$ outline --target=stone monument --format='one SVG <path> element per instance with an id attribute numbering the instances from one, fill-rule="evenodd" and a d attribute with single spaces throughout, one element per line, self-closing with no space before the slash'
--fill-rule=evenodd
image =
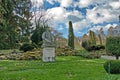
<path id="1" fill-rule="evenodd" d="M 42 43 L 43 51 L 42 61 L 45 62 L 54 62 L 55 60 L 55 43 L 53 34 L 50 32 L 49 28 L 45 29 L 47 30 L 42 34 L 43 44 Z"/>

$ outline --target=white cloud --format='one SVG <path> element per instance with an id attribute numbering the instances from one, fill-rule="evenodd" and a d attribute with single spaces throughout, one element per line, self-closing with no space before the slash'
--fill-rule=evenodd
<path id="1" fill-rule="evenodd" d="M 72 4 L 73 0 L 58 0 L 60 3 L 61 7 L 68 7 Z"/>
<path id="2" fill-rule="evenodd" d="M 85 28 L 89 28 L 90 26 L 89 20 L 88 22 L 86 19 L 84 19 L 78 22 L 73 23 L 73 26 L 74 30 L 78 31 L 84 29 Z"/>
<path id="3" fill-rule="evenodd" d="M 96 25 L 98 26 L 94 26 L 91 28 L 89 29 L 95 32 L 97 32 L 101 29 L 99 28 L 103 28 L 104 32 L 107 32 L 110 27 L 116 27 L 118 25 L 116 24 L 108 24 L 104 26 Z"/>
<path id="4" fill-rule="evenodd" d="M 118 1 L 110 2 L 109 5 L 114 9 L 119 9 L 120 7 L 120 0 Z"/>
<path id="5" fill-rule="evenodd" d="M 68 21 L 77 22 L 84 18 L 84 17 L 81 12 L 77 11 L 79 10 L 73 10 L 75 11 L 67 12 L 66 15 Z"/>
<path id="6" fill-rule="evenodd" d="M 111 13 L 113 11 L 111 9 L 97 8 L 92 8 L 94 9 L 89 9 L 87 10 L 87 14 L 86 18 L 89 20 L 91 21 L 89 22 L 96 24 L 105 22 L 109 22 L 115 20 L 116 17 L 117 16 Z"/>
<path id="7" fill-rule="evenodd" d="M 111 27 L 116 27 L 118 25 L 116 24 L 107 24 L 105 27 L 105 29 L 109 29 Z"/>
<path id="8" fill-rule="evenodd" d="M 83 8 L 84 7 L 88 7 L 91 3 L 92 5 L 93 0 L 80 0 L 79 3 L 79 7 Z"/>
<path id="9" fill-rule="evenodd" d="M 52 15 L 53 15 L 54 26 L 55 26 L 59 23 L 57 22 L 61 23 L 59 22 L 64 23 L 66 23 L 66 27 L 68 28 L 68 22 L 71 21 L 73 22 L 73 26 L 74 30 L 80 30 L 84 27 L 82 26 L 86 27 L 88 24 L 87 25 L 85 19 L 83 20 L 81 20 L 85 17 L 81 15 L 83 14 L 82 13 L 76 10 L 72 11 L 68 12 L 70 11 L 66 11 L 63 7 L 56 7 L 54 8 L 48 9 L 48 12 Z M 71 16 L 71 19 L 68 18 Z M 61 29 L 64 27 L 60 28 Z"/>
<path id="10" fill-rule="evenodd" d="M 54 20 L 57 21 L 63 21 L 65 16 L 66 10 L 64 8 L 60 7 L 55 7 L 47 10 L 49 13 L 50 14 L 52 15 Z"/>
<path id="11" fill-rule="evenodd" d="M 73 26 L 74 30 L 78 31 L 83 29 L 85 28 L 89 29 L 96 30 L 100 29 L 102 27 L 106 30 L 111 26 L 116 26 L 116 24 L 108 24 L 104 26 L 99 26 L 99 24 L 104 24 L 104 22 L 110 23 L 111 22 L 118 21 L 118 16 L 120 13 L 120 0 L 78 0 L 78 2 L 75 2 L 75 0 L 45 0 L 47 1 L 51 4 L 54 4 L 54 2 L 59 2 L 60 4 L 60 6 L 58 7 L 49 8 L 47 11 L 49 13 L 48 17 L 51 16 L 53 16 L 53 21 L 54 21 L 52 26 L 56 27 L 57 25 L 58 27 L 59 23 L 65 23 L 68 29 L 68 21 L 72 20 L 71 21 L 73 22 Z M 86 6 L 86 12 L 87 10 L 86 16 L 83 16 L 82 13 L 85 13 L 77 10 L 75 10 L 76 5 L 77 6 L 79 6 L 79 8 L 85 8 Z M 66 8 L 70 7 L 70 6 L 75 9 L 73 11 L 71 10 L 72 11 L 67 11 Z M 43 0 L 31 0 L 33 1 L 37 1 L 41 4 L 44 5 Z M 89 5 L 94 5 L 96 6 L 92 9 L 88 8 Z M 91 28 L 90 29 L 91 24 L 95 24 L 98 25 L 93 27 Z M 59 30 L 63 30 L 64 27 L 60 27 Z"/>

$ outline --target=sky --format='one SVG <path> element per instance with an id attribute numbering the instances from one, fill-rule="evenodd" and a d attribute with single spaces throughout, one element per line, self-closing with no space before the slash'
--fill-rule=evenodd
<path id="1" fill-rule="evenodd" d="M 92 30 L 97 33 L 97 31 L 101 28 L 103 28 L 105 32 L 106 33 L 107 33 L 107 29 L 112 26 L 114 27 L 118 25 L 119 25 L 119 20 L 118 16 L 120 15 L 120 0 L 32 0 L 30 1 L 34 2 L 33 6 L 40 6 L 44 7 L 45 10 L 48 14 L 49 12 L 48 17 L 51 16 L 52 16 L 52 20 L 50 26 L 54 28 L 60 32 L 64 34 L 62 35 L 67 38 L 68 34 L 68 22 L 71 21 L 72 21 L 73 25 L 74 33 L 75 36 L 80 37 L 78 36 L 83 36 L 85 34 L 90 30 Z M 35 3 L 36 2 L 38 3 Z"/>

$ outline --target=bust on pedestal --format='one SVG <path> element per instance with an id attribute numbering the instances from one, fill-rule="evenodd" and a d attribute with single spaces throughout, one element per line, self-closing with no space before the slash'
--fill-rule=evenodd
<path id="1" fill-rule="evenodd" d="M 55 60 L 55 44 L 54 37 L 50 31 L 48 27 L 46 30 L 42 35 L 43 42 L 42 46 L 43 48 L 43 52 L 42 61 L 45 62 L 54 62 Z"/>

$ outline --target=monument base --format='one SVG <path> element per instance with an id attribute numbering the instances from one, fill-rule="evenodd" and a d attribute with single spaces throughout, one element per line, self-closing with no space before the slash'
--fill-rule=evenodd
<path id="1" fill-rule="evenodd" d="M 42 61 L 45 62 L 54 62 L 55 60 L 55 48 L 49 47 L 45 47 L 47 48 L 43 48 L 43 52 Z"/>

